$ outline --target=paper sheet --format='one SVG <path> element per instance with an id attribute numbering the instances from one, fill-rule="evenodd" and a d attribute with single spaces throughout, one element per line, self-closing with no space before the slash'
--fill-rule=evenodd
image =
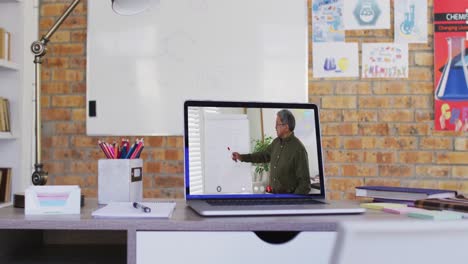
<path id="1" fill-rule="evenodd" d="M 390 29 L 390 0 L 345 0 L 344 3 L 344 16 L 343 20 L 345 29 L 348 30 L 379 29 Z"/>
<path id="2" fill-rule="evenodd" d="M 362 45 L 362 78 L 408 78 L 409 71 L 408 70 L 408 44 L 382 43 L 366 43 Z"/>
<path id="3" fill-rule="evenodd" d="M 174 202 L 141 202 L 141 204 L 151 208 L 151 212 L 146 213 L 141 209 L 134 208 L 132 202 L 118 202 L 114 203 L 110 203 L 104 207 L 93 211 L 92 216 L 96 218 L 170 218 L 174 210 L 176 203 Z"/>
<path id="4" fill-rule="evenodd" d="M 333 43 L 314 43 L 313 50 L 313 78 L 332 77 L 359 77 L 359 58 L 358 56 L 359 52 L 358 43 Z"/>

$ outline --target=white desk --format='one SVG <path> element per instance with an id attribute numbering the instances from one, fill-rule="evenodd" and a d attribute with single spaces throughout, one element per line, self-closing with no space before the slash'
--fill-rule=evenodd
<path id="1" fill-rule="evenodd" d="M 7 258 L 34 263 L 135 263 L 154 263 L 155 258 L 163 263 L 168 259 L 173 263 L 182 260 L 197 264 L 198 250 L 212 250 L 217 254 L 210 259 L 204 259 L 203 264 L 209 263 L 212 258 L 219 263 L 226 263 L 225 259 L 220 262 L 220 257 L 230 257 L 234 260 L 240 260 L 239 254 L 233 254 L 233 248 L 247 252 L 242 259 L 247 263 L 264 260 L 268 252 L 275 252 L 288 255 L 293 255 L 295 259 L 319 258 L 316 263 L 326 260 L 333 246 L 337 224 L 341 221 L 359 221 L 366 222 L 383 220 L 414 221 L 410 218 L 373 211 L 360 215 L 347 215 L 251 217 L 201 217 L 185 205 L 184 201 L 178 201 L 176 209 L 171 219 L 92 219 L 91 212 L 97 208 L 97 200 L 87 199 L 86 206 L 82 208 L 81 215 L 71 216 L 25 216 L 22 209 L 10 207 L 0 209 L 0 262 Z M 277 237 L 283 235 L 285 231 L 300 232 L 291 242 L 279 245 L 270 245 L 257 238 L 252 231 L 262 231 L 269 236 Z M 267 262 L 281 261 L 273 256 Z"/>

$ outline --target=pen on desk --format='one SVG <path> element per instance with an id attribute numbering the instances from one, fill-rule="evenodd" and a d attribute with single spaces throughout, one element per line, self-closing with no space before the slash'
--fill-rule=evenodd
<path id="1" fill-rule="evenodd" d="M 149 213 L 151 212 L 151 208 L 148 207 L 143 205 L 144 204 L 137 203 L 139 202 L 134 202 L 133 205 L 134 208 L 139 209 L 141 208 L 145 213 Z"/>

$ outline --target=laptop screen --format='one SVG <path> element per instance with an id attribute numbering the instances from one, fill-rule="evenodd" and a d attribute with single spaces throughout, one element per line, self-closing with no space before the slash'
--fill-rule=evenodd
<path id="1" fill-rule="evenodd" d="M 186 199 L 227 198 L 297 198 L 312 197 L 321 198 L 325 196 L 318 109 L 316 105 L 304 103 L 273 103 L 198 101 L 186 101 L 184 105 L 185 177 L 185 185 Z"/>

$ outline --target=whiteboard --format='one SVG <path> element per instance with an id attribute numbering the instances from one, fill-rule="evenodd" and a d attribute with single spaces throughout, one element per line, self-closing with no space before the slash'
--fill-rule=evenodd
<path id="1" fill-rule="evenodd" d="M 188 99 L 243 101 L 307 102 L 307 42 L 307 0 L 159 0 L 148 10 L 135 16 L 120 16 L 111 10 L 109 1 L 88 1 L 87 68 L 87 135 L 183 135 L 183 102 Z M 95 107 L 89 107 L 94 101 Z"/>
<path id="2" fill-rule="evenodd" d="M 232 152 L 249 153 L 250 142 L 249 129 L 249 121 L 246 115 L 224 114 L 220 115 L 212 114 L 206 114 L 204 121 L 204 155 L 203 159 L 204 177 L 204 194 L 248 193 L 252 193 L 252 182 L 251 163 L 236 162 L 232 160 Z"/>

